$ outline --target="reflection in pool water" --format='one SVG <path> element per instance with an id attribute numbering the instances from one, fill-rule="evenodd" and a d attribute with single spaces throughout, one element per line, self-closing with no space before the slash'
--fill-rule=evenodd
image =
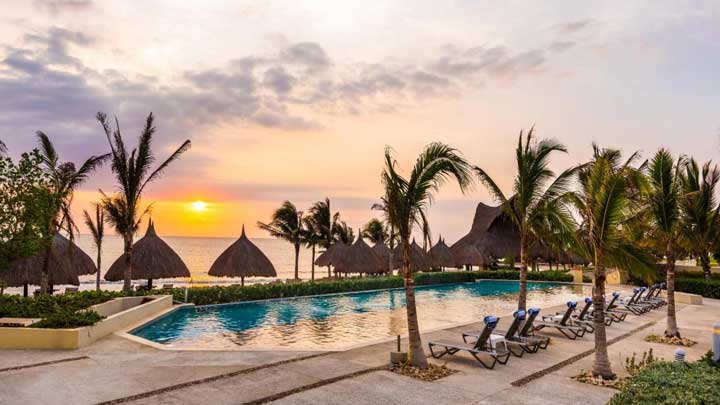
<path id="1" fill-rule="evenodd" d="M 253 348 L 323 349 L 332 350 L 369 342 L 406 333 L 404 289 L 395 289 L 354 293 L 250 302 L 215 306 L 201 307 L 202 312 L 193 307 L 179 309 L 132 332 L 139 337 L 178 348 L 230 349 Z M 472 283 L 416 287 L 416 295 L 420 326 L 424 330 L 446 327 L 456 324 L 477 321 L 490 314 L 506 315 L 516 308 L 518 281 L 484 280 Z M 590 295 L 589 287 L 558 283 L 528 282 L 528 305 L 542 307 L 561 304 L 570 299 L 577 299 Z"/>

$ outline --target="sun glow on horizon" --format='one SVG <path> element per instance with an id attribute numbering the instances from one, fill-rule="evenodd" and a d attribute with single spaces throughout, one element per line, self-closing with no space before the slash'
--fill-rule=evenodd
<path id="1" fill-rule="evenodd" d="M 191 203 L 190 206 L 191 210 L 195 211 L 196 212 L 204 212 L 208 209 L 208 205 L 205 201 L 199 200 Z"/>

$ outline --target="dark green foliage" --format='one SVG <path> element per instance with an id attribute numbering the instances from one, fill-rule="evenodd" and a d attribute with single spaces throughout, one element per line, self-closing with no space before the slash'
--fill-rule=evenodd
<path id="1" fill-rule="evenodd" d="M 50 314 L 41 321 L 31 326 L 33 327 L 42 328 L 76 328 L 86 326 L 90 326 L 100 321 L 103 317 L 95 311 L 85 311 L 73 312 L 62 310 L 64 311 L 55 312 Z"/>
<path id="2" fill-rule="evenodd" d="M 710 366 L 704 360 L 694 363 L 654 362 L 643 369 L 635 376 L 631 378 L 622 391 L 614 396 L 608 404 L 614 405 L 625 404 L 710 404 L 717 403 L 720 396 L 720 369 Z"/>
<path id="3" fill-rule="evenodd" d="M 679 278 L 683 278 L 700 279 L 704 278 L 704 273 L 701 271 L 677 271 L 676 273 L 676 277 Z M 713 279 L 720 280 L 720 273 L 712 273 L 711 278 Z"/>
<path id="4" fill-rule="evenodd" d="M 720 299 L 720 279 L 713 279 L 707 280 L 699 278 L 679 278 L 676 280 L 675 287 L 676 291 L 701 295 L 704 297 L 711 298 Z"/>
<path id="5" fill-rule="evenodd" d="M 39 318 L 45 319 L 32 327 L 57 328 L 69 328 L 92 325 L 103 318 L 94 311 L 79 311 L 93 305 L 101 303 L 122 295 L 118 292 L 104 292 L 89 291 L 74 294 L 58 295 L 54 296 L 46 295 L 30 298 L 13 295 L 0 295 L 0 317 Z"/>

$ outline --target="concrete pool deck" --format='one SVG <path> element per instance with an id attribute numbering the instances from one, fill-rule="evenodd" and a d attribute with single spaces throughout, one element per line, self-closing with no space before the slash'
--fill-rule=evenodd
<path id="1" fill-rule="evenodd" d="M 558 333 L 547 331 L 554 338 L 548 350 L 518 358 L 511 358 L 507 366 L 498 365 L 493 371 L 484 369 L 468 356 L 460 355 L 434 362 L 459 371 L 455 374 L 434 382 L 424 382 L 381 370 L 387 364 L 388 352 L 395 346 L 391 341 L 338 352 L 244 351 L 174 351 L 160 350 L 116 336 L 105 338 L 86 348 L 77 350 L 0 350 L 0 403 L 68 403 L 87 404 L 108 402 L 185 404 L 190 403 L 261 403 L 274 401 L 281 404 L 356 403 L 442 403 L 465 404 L 500 403 L 572 403 L 603 404 L 614 395 L 615 390 L 578 383 L 568 378 L 592 365 L 592 353 L 570 364 L 547 371 L 551 367 L 593 349 L 593 334 L 572 342 Z M 608 328 L 608 340 L 618 340 L 610 346 L 610 356 L 615 372 L 622 374 L 625 358 L 653 347 L 654 355 L 667 359 L 673 358 L 675 346 L 644 342 L 643 338 L 651 333 L 662 334 L 665 312 L 662 308 L 641 316 L 629 316 L 626 322 L 615 324 Z M 712 323 L 720 321 L 720 300 L 704 299 L 704 305 L 683 305 L 678 307 L 678 319 L 683 336 L 698 341 L 698 345 L 686 349 L 689 362 L 698 359 L 710 348 Z M 474 328 L 478 324 L 423 333 L 423 342 L 441 338 L 458 340 L 460 332 Z M 563 309 L 559 307 L 543 308 L 543 314 Z M 510 319 L 506 315 L 501 322 L 506 326 Z"/>

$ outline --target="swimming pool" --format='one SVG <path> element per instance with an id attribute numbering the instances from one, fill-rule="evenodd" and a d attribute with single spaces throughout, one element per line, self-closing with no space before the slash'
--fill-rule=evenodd
<path id="1" fill-rule="evenodd" d="M 191 349 L 211 349 L 278 348 L 304 350 L 337 350 L 406 333 L 404 289 L 392 289 L 351 293 L 269 300 L 199 307 L 181 308 L 136 329 L 131 334 L 174 348 Z M 425 286 L 415 288 L 421 330 L 428 330 L 479 320 L 486 315 L 504 315 L 515 309 L 519 287 L 517 281 L 484 280 L 473 283 Z M 568 300 L 590 295 L 590 290 L 587 286 L 545 282 L 528 282 L 528 305 L 543 307 L 561 304 Z"/>

